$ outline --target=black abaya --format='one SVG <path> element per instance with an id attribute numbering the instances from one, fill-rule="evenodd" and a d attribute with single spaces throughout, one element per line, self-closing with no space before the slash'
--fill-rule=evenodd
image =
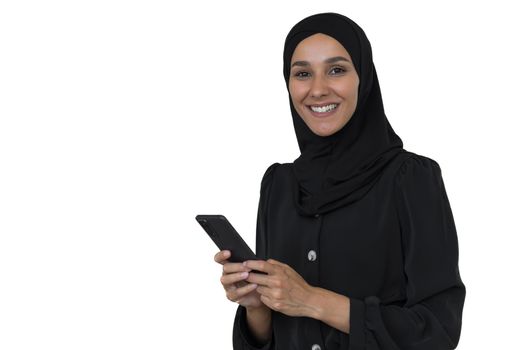
<path id="1" fill-rule="evenodd" d="M 455 348 L 459 340 L 465 291 L 458 269 L 458 243 L 453 216 L 438 163 L 424 156 L 403 151 L 390 163 L 374 186 L 361 200 L 322 215 L 311 217 L 300 215 L 296 210 L 292 187 L 296 186 L 291 163 L 282 164 L 276 163 L 269 167 L 263 176 L 256 228 L 256 254 L 264 259 L 272 258 L 290 265 L 310 284 L 347 296 L 350 300 L 350 334 L 344 333 L 312 318 L 304 317 L 289 317 L 281 313 L 272 311 L 272 339 L 266 344 L 256 344 L 247 327 L 245 308 L 239 305 L 235 319 L 233 333 L 234 349 L 272 349 L 276 350 L 313 349 L 422 350 Z"/>

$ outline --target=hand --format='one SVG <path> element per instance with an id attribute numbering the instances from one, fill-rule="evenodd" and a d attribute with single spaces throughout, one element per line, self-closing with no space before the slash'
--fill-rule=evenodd
<path id="1" fill-rule="evenodd" d="M 310 286 L 295 270 L 288 265 L 272 259 L 266 261 L 262 260 L 251 260 L 244 262 L 245 266 L 251 269 L 267 273 L 267 275 L 251 272 L 245 281 L 259 285 L 256 290 L 261 295 L 260 300 L 271 309 L 285 314 L 289 316 L 304 316 L 311 317 L 316 311 L 311 302 L 314 292 L 314 287 Z"/>
<path id="2" fill-rule="evenodd" d="M 263 307 L 267 307 L 261 302 L 260 295 L 256 290 L 257 284 L 245 282 L 251 269 L 245 266 L 241 263 L 231 263 L 227 261 L 231 254 L 227 249 L 219 252 L 214 256 L 214 260 L 223 266 L 223 271 L 220 280 L 226 292 L 226 295 L 229 300 L 245 307 L 254 309 Z"/>

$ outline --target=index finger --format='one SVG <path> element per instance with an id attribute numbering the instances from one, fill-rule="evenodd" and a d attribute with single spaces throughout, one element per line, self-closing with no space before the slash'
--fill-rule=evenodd
<path id="1" fill-rule="evenodd" d="M 231 254 L 229 250 L 222 250 L 215 254 L 214 259 L 217 263 L 224 264 Z"/>
<path id="2" fill-rule="evenodd" d="M 243 262 L 243 265 L 253 270 L 256 270 L 262 272 L 266 272 L 266 273 L 270 274 L 275 271 L 275 266 L 274 266 L 266 261 L 262 260 L 248 260 Z"/>

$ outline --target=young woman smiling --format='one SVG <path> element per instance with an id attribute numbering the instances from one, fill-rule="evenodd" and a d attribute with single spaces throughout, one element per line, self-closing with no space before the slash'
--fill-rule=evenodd
<path id="1" fill-rule="evenodd" d="M 223 266 L 221 281 L 228 299 L 239 304 L 233 327 L 233 349 L 406 349 L 419 350 L 456 348 L 460 337 L 462 313 L 466 290 L 459 273 L 457 234 L 439 164 L 431 158 L 404 150 L 401 138 L 394 132 L 384 112 L 379 84 L 372 58 L 371 46 L 363 30 L 349 18 L 336 13 L 322 13 L 305 18 L 293 27 L 286 38 L 283 59 L 283 72 L 288 89 L 293 122 L 301 154 L 293 163 L 275 163 L 268 167 L 262 179 L 256 231 L 256 255 L 263 259 L 234 263 L 228 261 L 231 252 L 221 250 L 214 259 Z"/>

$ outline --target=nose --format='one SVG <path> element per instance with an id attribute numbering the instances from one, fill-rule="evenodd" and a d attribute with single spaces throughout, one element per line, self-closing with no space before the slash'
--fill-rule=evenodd
<path id="1" fill-rule="evenodd" d="M 312 81 L 312 83 L 310 91 L 310 96 L 313 98 L 320 98 L 328 95 L 329 93 L 329 89 L 328 85 L 324 76 L 320 75 L 315 75 L 311 81 Z"/>

